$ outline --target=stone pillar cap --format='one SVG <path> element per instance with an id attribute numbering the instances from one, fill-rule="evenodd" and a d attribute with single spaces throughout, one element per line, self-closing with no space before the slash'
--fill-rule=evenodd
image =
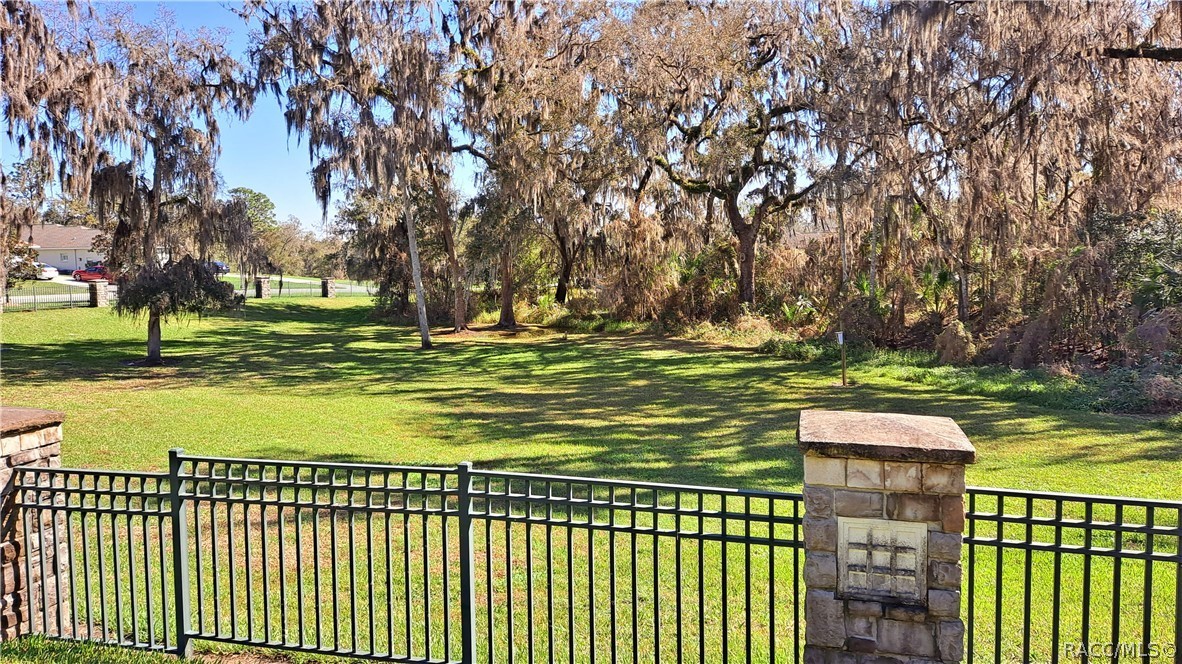
<path id="1" fill-rule="evenodd" d="M 43 428 L 60 424 L 64 421 L 65 416 L 63 412 L 40 409 L 20 407 L 5 407 L 0 407 L 0 433 L 5 436 L 31 430 Z"/>
<path id="2" fill-rule="evenodd" d="M 800 415 L 798 438 L 801 451 L 821 456 L 896 461 L 956 464 L 967 464 L 976 462 L 976 450 L 958 425 L 951 418 L 887 413 L 814 410 L 803 410 Z"/>

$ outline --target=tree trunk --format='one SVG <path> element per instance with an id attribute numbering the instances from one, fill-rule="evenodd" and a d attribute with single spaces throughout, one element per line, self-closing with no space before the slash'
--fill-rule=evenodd
<path id="1" fill-rule="evenodd" d="M 573 263 L 564 256 L 560 269 L 555 296 L 556 301 L 560 304 L 564 304 L 567 302 L 569 285 L 573 269 Z"/>
<path id="2" fill-rule="evenodd" d="M 455 275 L 456 284 L 454 288 L 454 324 L 453 331 L 458 333 L 468 329 L 466 322 L 466 304 L 467 300 L 466 281 L 466 276 L 463 272 L 463 268 L 459 267 L 457 262 L 457 265 L 453 271 Z"/>
<path id="3" fill-rule="evenodd" d="M 957 271 L 958 290 L 958 303 L 957 307 L 958 315 L 958 319 L 963 323 L 967 323 L 969 318 L 969 295 L 968 272 L 962 265 Z"/>
<path id="4" fill-rule="evenodd" d="M 153 272 L 160 268 L 156 253 L 156 232 L 160 219 L 160 204 L 163 166 L 160 162 L 157 146 L 153 145 L 154 164 L 153 169 L 153 178 L 149 214 L 144 232 L 142 252 L 144 264 L 143 269 Z M 146 364 L 151 365 L 158 365 L 162 363 L 161 342 L 161 317 L 158 312 L 149 310 L 148 334 Z"/>
<path id="5" fill-rule="evenodd" d="M 456 247 L 455 234 L 445 192 L 439 179 L 438 173 L 432 168 L 431 173 L 431 179 L 437 214 L 443 231 L 443 237 L 453 281 L 454 299 L 454 332 L 461 332 L 468 329 L 466 322 L 467 284 L 467 277 L 465 268 L 458 258 Z"/>
<path id="6" fill-rule="evenodd" d="M 872 302 L 877 304 L 877 257 L 878 249 L 877 244 L 878 222 L 878 214 L 873 214 L 871 221 L 870 245 L 869 262 L 869 294 Z"/>
<path id="7" fill-rule="evenodd" d="M 727 196 L 726 207 L 729 222 L 738 240 L 739 246 L 739 277 L 738 288 L 740 304 L 754 304 L 755 284 L 754 266 L 756 251 L 756 242 L 758 235 L 758 220 L 753 219 L 751 223 L 745 221 L 738 206 L 738 196 L 737 193 Z"/>
<path id="8" fill-rule="evenodd" d="M 422 348 L 427 349 L 433 348 L 430 336 L 429 322 L 427 316 L 425 295 L 422 281 L 420 261 L 413 221 L 413 215 L 408 208 L 405 218 L 408 240 L 408 245 L 415 288 L 417 309 Z"/>
<path id="9" fill-rule="evenodd" d="M 844 184 L 840 182 L 837 184 L 836 205 L 836 211 L 838 223 L 838 238 L 840 246 L 841 264 L 841 278 L 840 291 L 842 298 L 842 307 L 845 303 L 844 300 L 847 290 L 849 278 L 849 257 L 847 245 L 847 232 L 844 214 Z"/>
<path id="10" fill-rule="evenodd" d="M 740 302 L 744 304 L 753 305 L 755 297 L 755 273 L 754 266 L 756 254 L 756 244 L 757 234 L 753 225 L 739 235 L 739 257 L 740 261 L 739 294 Z"/>
<path id="11" fill-rule="evenodd" d="M 569 283 L 573 269 L 574 258 L 569 235 L 569 228 L 563 225 L 567 222 L 555 220 L 553 224 L 560 263 L 558 279 L 555 295 L 556 303 L 565 304 L 568 295 Z"/>
<path id="12" fill-rule="evenodd" d="M 510 247 L 506 246 L 502 251 L 501 259 L 500 276 L 501 283 L 500 287 L 501 311 L 497 327 L 512 330 L 517 328 L 513 306 L 514 294 L 514 289 L 512 269 L 512 252 Z"/>
<path id="13" fill-rule="evenodd" d="M 152 312 L 149 315 L 146 364 L 153 365 L 162 364 L 161 345 L 161 339 L 162 335 L 161 326 L 161 318 L 158 313 Z"/>

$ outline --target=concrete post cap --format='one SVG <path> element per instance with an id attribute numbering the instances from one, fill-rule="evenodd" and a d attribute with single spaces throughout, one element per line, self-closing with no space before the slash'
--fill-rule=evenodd
<path id="1" fill-rule="evenodd" d="M 975 449 L 958 425 L 951 418 L 890 413 L 872 413 L 847 411 L 803 410 L 800 416 L 798 440 L 802 452 L 831 457 L 858 458 L 887 461 L 918 462 L 945 464 L 970 464 L 976 461 Z"/>
<path id="2" fill-rule="evenodd" d="M 5 436 L 61 424 L 65 418 L 64 412 L 32 408 L 0 406 L 0 431 Z"/>

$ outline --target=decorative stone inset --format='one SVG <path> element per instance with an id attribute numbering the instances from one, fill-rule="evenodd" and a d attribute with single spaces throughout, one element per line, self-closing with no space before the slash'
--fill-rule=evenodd
<path id="1" fill-rule="evenodd" d="M 895 603 L 922 605 L 926 603 L 927 577 L 926 568 L 927 526 L 921 523 L 892 521 L 875 518 L 838 518 L 838 596 L 847 599 L 872 600 L 889 600 Z"/>

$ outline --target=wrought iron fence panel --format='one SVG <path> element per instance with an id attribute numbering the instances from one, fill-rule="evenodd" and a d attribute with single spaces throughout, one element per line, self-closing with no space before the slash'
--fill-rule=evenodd
<path id="1" fill-rule="evenodd" d="M 322 286 L 318 283 L 292 282 L 284 282 L 281 287 L 277 282 L 272 282 L 271 298 L 276 298 L 299 297 L 322 297 Z"/>
<path id="2" fill-rule="evenodd" d="M 12 288 L 7 289 L 4 296 L 4 311 L 37 311 L 51 309 L 82 307 L 90 307 L 90 298 L 89 289 L 85 286 L 74 286 L 60 283 L 31 281 L 18 284 Z M 117 297 L 117 287 L 111 283 L 108 288 L 111 297 Z"/>
<path id="3" fill-rule="evenodd" d="M 1182 640 L 1182 502 L 970 487 L 968 491 L 964 607 L 968 661 L 1109 661 L 1182 657 L 1169 649 Z"/>
<path id="4" fill-rule="evenodd" d="M 15 525 L 26 545 L 23 574 L 29 579 L 40 579 L 39 592 L 29 592 L 25 602 L 31 631 L 54 637 L 77 640 L 82 639 L 149 650 L 171 650 L 175 644 L 176 633 L 169 619 L 176 607 L 172 584 L 172 525 L 167 474 L 33 468 L 15 468 L 12 484 L 21 508 Z"/>
<path id="5" fill-rule="evenodd" d="M 339 283 L 335 284 L 335 297 L 373 297 L 377 295 L 378 289 L 376 283 L 366 282 L 358 283 Z"/>
<path id="6" fill-rule="evenodd" d="M 458 479 L 456 469 L 181 457 L 179 475 L 189 513 L 186 527 L 194 534 L 190 550 L 190 634 L 198 639 L 394 661 L 458 661 L 460 644 L 450 633 L 450 625 L 459 618 L 457 572 L 447 564 L 457 546 L 453 532 L 458 526 Z"/>
<path id="7" fill-rule="evenodd" d="M 471 516 L 477 521 L 475 620 L 479 644 L 472 662 L 796 662 L 803 649 L 802 538 L 803 505 L 801 495 L 478 470 L 473 472 Z"/>
<path id="8" fill-rule="evenodd" d="M 799 662 L 803 654 L 803 500 L 799 494 L 478 470 L 469 465 L 430 467 L 193 457 L 173 450 L 167 473 L 14 468 L 15 510 L 5 517 L 27 545 L 21 573 L 40 583 L 21 600 L 33 633 L 185 654 L 194 639 L 386 661 L 485 662 Z M 1150 660 L 1162 647 L 1182 641 L 1182 502 L 972 488 L 968 492 L 963 612 L 969 661 Z"/>

